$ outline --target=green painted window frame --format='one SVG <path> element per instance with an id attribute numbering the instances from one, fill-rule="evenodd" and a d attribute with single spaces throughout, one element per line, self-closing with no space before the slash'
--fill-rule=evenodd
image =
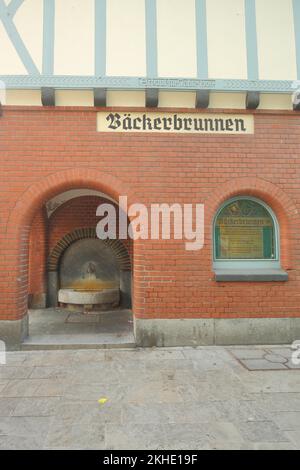
<path id="1" fill-rule="evenodd" d="M 213 225 L 213 265 L 214 269 L 246 270 L 254 270 L 277 269 L 281 269 L 280 260 L 280 231 L 278 222 L 275 214 L 271 208 L 262 200 L 251 196 L 246 196 L 237 196 L 226 200 L 219 208 L 214 218 Z M 256 203 L 262 206 L 268 213 L 272 219 L 274 227 L 275 258 L 271 259 L 221 259 L 217 258 L 217 253 L 218 245 L 216 235 L 217 226 L 215 225 L 220 214 L 225 207 L 232 203 L 241 200 L 248 200 Z"/>

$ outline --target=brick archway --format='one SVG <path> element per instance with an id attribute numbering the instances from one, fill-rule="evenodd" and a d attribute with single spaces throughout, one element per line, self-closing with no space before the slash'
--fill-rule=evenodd
<path id="1" fill-rule="evenodd" d="M 56 172 L 44 178 L 27 189 L 16 203 L 14 208 L 10 215 L 7 227 L 7 233 L 16 234 L 18 227 L 30 224 L 33 217 L 39 207 L 48 200 L 59 194 L 71 189 L 94 189 L 108 195 L 117 201 L 119 195 L 127 195 L 129 204 L 133 198 L 133 194 L 130 188 L 114 176 L 100 172 L 95 169 L 77 169 L 65 170 L 60 172 Z"/>
<path id="2" fill-rule="evenodd" d="M 94 189 L 106 194 L 112 198 L 117 200 L 120 195 L 127 195 L 129 204 L 133 202 L 133 194 L 129 188 L 121 181 L 112 175 L 100 172 L 96 169 L 78 168 L 54 173 L 50 175 L 29 187 L 18 200 L 10 215 L 6 230 L 4 243 L 6 243 L 6 248 L 3 252 L 4 263 L 9 269 L 6 279 L 2 281 L 3 285 L 2 292 L 6 292 L 6 297 L 1 299 L 1 307 L 6 313 L 7 320 L 20 320 L 26 316 L 27 312 L 28 280 L 28 256 L 29 236 L 32 220 L 36 212 L 46 201 L 59 194 L 70 189 Z"/>

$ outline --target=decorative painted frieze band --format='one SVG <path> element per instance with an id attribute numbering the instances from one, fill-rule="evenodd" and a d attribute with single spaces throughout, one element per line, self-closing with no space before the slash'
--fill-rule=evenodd
<path id="1" fill-rule="evenodd" d="M 241 92 L 256 91 L 264 93 L 292 93 L 295 88 L 295 82 L 287 80 L 250 80 L 228 79 L 209 79 L 205 80 L 190 78 L 156 78 L 134 77 L 108 77 L 86 76 L 52 76 L 41 75 L 37 76 L 21 75 L 0 75 L 0 80 L 4 82 L 7 89 L 39 89 L 42 87 L 52 87 L 58 89 L 85 89 L 102 88 L 121 90 L 138 90 L 152 88 L 170 90 L 188 91 L 199 90 L 205 90 L 225 92 Z"/>

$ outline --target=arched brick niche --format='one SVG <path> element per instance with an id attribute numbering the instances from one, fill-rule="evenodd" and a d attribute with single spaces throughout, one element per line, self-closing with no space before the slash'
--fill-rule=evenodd
<path id="1" fill-rule="evenodd" d="M 73 243 L 78 240 L 89 238 L 93 239 L 97 238 L 96 231 L 94 228 L 79 228 L 65 235 L 56 245 L 51 252 L 49 256 L 47 265 L 48 271 L 57 271 L 60 258 L 65 250 Z M 126 271 L 131 270 L 131 263 L 128 251 L 124 245 L 120 240 L 116 239 L 106 239 L 101 242 L 110 247 L 116 258 L 119 265 L 120 271 Z"/>
<path id="2" fill-rule="evenodd" d="M 52 250 L 48 258 L 47 264 L 48 278 L 48 306 L 57 306 L 57 300 L 59 287 L 59 271 L 60 261 L 67 248 L 79 240 L 90 239 L 98 239 L 97 237 L 95 228 L 90 227 L 88 228 L 78 228 L 62 237 L 61 239 Z M 131 260 L 127 249 L 120 239 L 108 239 L 106 240 L 98 240 L 107 247 L 109 247 L 113 256 L 114 256 L 120 271 L 120 280 L 121 302 L 122 307 L 131 307 Z"/>

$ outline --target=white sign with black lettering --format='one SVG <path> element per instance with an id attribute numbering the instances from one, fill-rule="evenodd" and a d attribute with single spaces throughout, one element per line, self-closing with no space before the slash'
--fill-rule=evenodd
<path id="1" fill-rule="evenodd" d="M 127 112 L 111 111 L 109 112 L 98 112 L 97 129 L 100 132 L 124 133 L 135 132 L 144 132 L 181 133 L 204 134 L 254 134 L 254 122 L 253 115 L 243 115 L 203 113 L 174 113 L 152 112 Z"/>

